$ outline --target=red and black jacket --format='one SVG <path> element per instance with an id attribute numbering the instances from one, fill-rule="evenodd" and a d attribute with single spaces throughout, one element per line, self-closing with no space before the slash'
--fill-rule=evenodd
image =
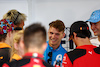
<path id="1" fill-rule="evenodd" d="M 1 67 L 52 67 L 54 66 L 50 65 L 43 60 L 43 55 L 36 53 L 26 53 L 24 57 L 22 57 L 24 58 L 18 61 L 14 61 L 9 63 L 2 64 L 4 65 Z"/>
<path id="2" fill-rule="evenodd" d="M 83 45 L 85 46 L 80 46 L 78 47 L 74 50 L 65 54 L 63 58 L 63 60 L 62 67 L 100 67 L 100 48 L 92 45 Z"/>

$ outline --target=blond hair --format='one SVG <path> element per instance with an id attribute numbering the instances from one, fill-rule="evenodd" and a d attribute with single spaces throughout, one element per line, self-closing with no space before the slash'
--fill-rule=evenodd
<path id="1" fill-rule="evenodd" d="M 13 38 L 13 42 L 11 55 L 13 56 L 16 52 L 16 49 L 14 47 L 14 43 L 20 44 L 19 43 L 21 39 L 22 40 L 21 38 L 23 38 L 24 32 L 24 30 L 19 30 L 21 31 L 16 32 Z M 12 61 L 12 58 L 11 59 Z"/>
<path id="2" fill-rule="evenodd" d="M 13 39 L 14 41 L 14 43 L 19 43 L 21 38 L 24 33 L 24 30 L 21 30 L 16 33 L 15 34 Z"/>
<path id="3" fill-rule="evenodd" d="M 14 9 L 10 10 L 3 16 L 3 19 L 8 19 L 13 22 L 14 22 L 14 25 L 18 25 L 22 23 L 21 22 L 26 20 L 26 15 L 24 13 L 20 13 L 20 12 Z"/>

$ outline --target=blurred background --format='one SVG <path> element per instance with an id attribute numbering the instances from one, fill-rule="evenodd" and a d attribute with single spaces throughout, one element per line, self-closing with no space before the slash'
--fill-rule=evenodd
<path id="1" fill-rule="evenodd" d="M 93 11 L 96 10 L 100 9 L 100 0 L 0 0 L 0 19 L 2 19 L 3 15 L 9 11 L 9 10 L 14 9 L 18 10 L 18 11 L 23 13 L 27 15 L 27 22 L 26 20 L 24 28 L 31 24 L 35 22 L 42 22 L 42 24 L 46 27 L 47 31 L 49 27 L 48 24 L 52 21 L 54 21 L 58 19 L 62 20 L 65 24 L 66 28 L 65 33 L 66 33 L 66 37 L 63 39 L 61 40 L 65 42 L 63 42 L 63 48 L 64 46 L 66 50 L 70 51 L 71 49 L 69 48 L 70 46 L 68 39 L 69 29 L 70 25 L 74 22 L 80 20 L 87 21 L 85 20 L 89 19 L 90 16 Z M 76 47 L 74 46 L 73 46 L 72 49 Z M 93 37 L 93 34 L 92 35 Z"/>

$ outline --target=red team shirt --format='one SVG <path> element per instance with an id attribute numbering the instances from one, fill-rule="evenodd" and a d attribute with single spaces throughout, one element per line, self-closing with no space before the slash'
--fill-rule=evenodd
<path id="1" fill-rule="evenodd" d="M 4 65 L 1 67 L 54 67 L 50 65 L 43 60 L 43 55 L 38 53 L 26 53 L 24 57 L 22 57 L 24 58 L 18 61 L 14 61 L 9 63 L 2 64 Z"/>
<path id="2" fill-rule="evenodd" d="M 64 55 L 63 60 L 62 67 L 100 67 L 100 47 L 98 47 L 91 45 L 83 45 L 85 46 L 80 46 L 78 47 L 74 50 L 65 54 Z"/>

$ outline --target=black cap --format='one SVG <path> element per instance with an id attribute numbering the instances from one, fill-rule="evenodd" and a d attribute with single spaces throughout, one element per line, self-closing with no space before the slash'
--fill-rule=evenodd
<path id="1" fill-rule="evenodd" d="M 70 32 L 69 36 L 73 35 L 73 32 L 77 33 L 77 37 L 85 38 L 86 37 L 90 38 L 91 34 L 90 30 L 89 32 L 89 27 L 87 23 L 83 21 L 77 21 L 73 23 L 70 28 Z"/>

